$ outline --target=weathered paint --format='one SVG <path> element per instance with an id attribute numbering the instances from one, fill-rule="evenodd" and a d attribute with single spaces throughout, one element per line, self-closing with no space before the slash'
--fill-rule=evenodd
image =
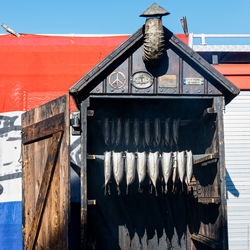
<path id="1" fill-rule="evenodd" d="M 22 202 L 22 195 L 21 164 L 21 112 L 0 113 L 0 249 L 22 249 L 22 223 L 21 219 L 22 207 L 21 200 Z"/>

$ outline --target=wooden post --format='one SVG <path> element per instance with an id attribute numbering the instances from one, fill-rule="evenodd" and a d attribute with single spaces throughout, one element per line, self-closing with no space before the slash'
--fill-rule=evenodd
<path id="1" fill-rule="evenodd" d="M 90 100 L 86 99 L 81 103 L 81 173 L 80 177 L 81 189 L 81 229 L 80 239 L 81 249 L 86 250 L 87 248 L 87 204 L 88 206 L 87 199 L 87 116 L 88 114 L 87 109 L 89 101 Z"/>
<path id="2" fill-rule="evenodd" d="M 221 204 L 220 209 L 221 207 L 221 212 L 222 236 L 223 237 L 222 248 L 223 250 L 227 250 L 228 248 L 228 242 L 227 221 L 227 207 L 226 186 L 226 176 L 225 161 L 225 157 L 224 136 L 224 129 L 223 116 L 225 101 L 224 103 L 224 98 L 225 97 L 221 96 L 219 97 L 215 97 L 214 100 L 214 108 L 218 115 L 217 116 L 217 120 L 218 136 L 217 145 L 219 152 L 220 158 L 219 156 L 220 176 L 220 188 Z"/>

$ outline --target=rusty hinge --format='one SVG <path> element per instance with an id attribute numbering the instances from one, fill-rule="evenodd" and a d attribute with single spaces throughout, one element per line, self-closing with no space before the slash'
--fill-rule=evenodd
<path id="1" fill-rule="evenodd" d="M 87 113 L 88 117 L 93 117 L 94 115 L 94 110 L 87 110 Z"/>
<path id="2" fill-rule="evenodd" d="M 80 111 L 72 111 L 72 116 L 70 120 L 70 124 L 72 128 L 72 135 L 80 135 L 81 133 L 81 118 Z"/>

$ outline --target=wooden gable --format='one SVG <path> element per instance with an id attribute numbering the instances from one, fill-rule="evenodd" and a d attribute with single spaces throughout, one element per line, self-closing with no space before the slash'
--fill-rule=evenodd
<path id="1" fill-rule="evenodd" d="M 70 92 L 79 108 L 80 102 L 90 95 L 169 95 L 178 95 L 185 96 L 189 95 L 200 96 L 213 96 L 224 95 L 227 103 L 239 93 L 239 89 L 208 63 L 197 53 L 190 48 L 185 43 L 164 27 L 166 55 L 159 65 L 153 68 L 145 65 L 142 56 L 143 54 L 144 26 L 143 26 L 115 50 L 75 84 L 70 88 Z"/>

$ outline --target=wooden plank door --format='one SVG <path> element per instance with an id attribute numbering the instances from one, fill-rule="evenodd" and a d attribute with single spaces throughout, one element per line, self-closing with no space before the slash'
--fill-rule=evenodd
<path id="1" fill-rule="evenodd" d="M 22 184 L 23 196 L 23 245 L 24 249 L 68 249 L 69 240 L 68 238 L 70 190 L 69 153 L 69 96 L 66 95 L 27 112 L 22 115 L 22 148 L 23 166 L 22 170 L 23 178 Z"/>

